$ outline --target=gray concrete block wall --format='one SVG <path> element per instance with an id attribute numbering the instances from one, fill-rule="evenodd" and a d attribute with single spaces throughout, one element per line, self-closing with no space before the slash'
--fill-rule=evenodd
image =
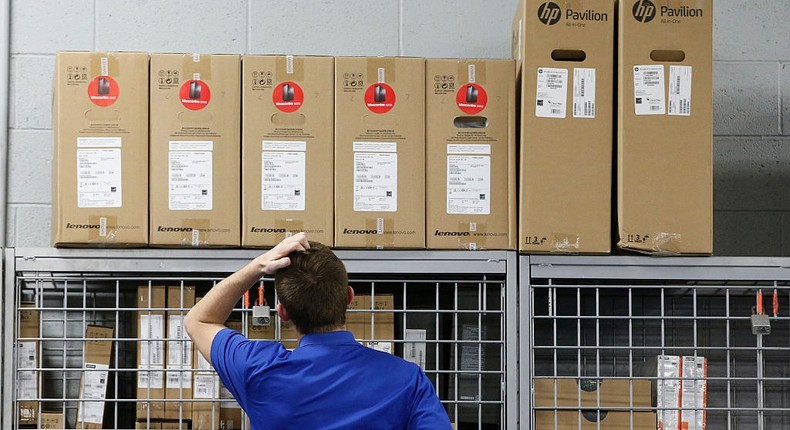
<path id="1" fill-rule="evenodd" d="M 375 0 L 365 1 L 327 0 L 213 0 L 176 0 L 165 2 L 146 0 L 11 0 L 11 45 L 8 189 L 7 246 L 49 246 L 51 187 L 51 80 L 56 50 L 137 50 L 153 52 L 278 53 L 345 55 L 405 55 L 435 57 L 480 57 L 507 58 L 510 54 L 510 28 L 517 0 Z M 790 255 L 790 25 L 790 2 L 714 0 L 714 200 L 715 251 L 717 255 Z"/>

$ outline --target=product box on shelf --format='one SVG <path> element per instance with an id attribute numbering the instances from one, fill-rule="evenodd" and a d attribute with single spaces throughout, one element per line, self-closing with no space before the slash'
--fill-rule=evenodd
<path id="1" fill-rule="evenodd" d="M 51 412 L 41 411 L 41 423 L 39 428 L 44 429 L 65 429 L 65 423 L 64 416 L 63 412 Z"/>
<path id="2" fill-rule="evenodd" d="M 243 57 L 242 104 L 242 243 L 243 247 L 273 247 L 287 236 L 303 231 L 309 233 L 311 239 L 332 247 L 334 240 L 333 212 L 334 100 L 334 58 L 319 56 L 273 56 L 247 55 Z"/>
<path id="3" fill-rule="evenodd" d="M 713 139 L 712 86 L 712 58 L 713 4 L 707 0 L 628 0 L 619 2 L 617 161 L 618 248 L 653 254 L 711 254 L 713 250 L 712 144 Z"/>
<path id="4" fill-rule="evenodd" d="M 150 134 L 150 245 L 160 247 L 238 247 L 240 243 L 240 190 L 241 178 L 240 135 L 240 55 L 167 54 L 151 54 L 150 114 L 152 119 Z"/>
<path id="5" fill-rule="evenodd" d="M 19 338 L 40 338 L 40 312 L 34 308 L 36 303 L 22 302 L 19 311 Z M 18 368 L 36 369 L 40 367 L 41 348 L 38 340 L 20 340 L 16 343 L 17 363 Z M 38 371 L 34 370 L 21 370 L 17 372 L 18 382 L 16 393 L 18 399 L 37 399 L 41 397 L 40 393 Z M 37 425 L 39 421 L 39 402 L 35 400 L 18 400 L 18 421 L 20 425 Z"/>
<path id="6" fill-rule="evenodd" d="M 161 420 L 165 417 L 164 403 L 161 399 L 165 398 L 164 374 L 166 345 L 165 341 L 166 329 L 165 315 L 166 299 L 166 287 L 161 285 L 138 286 L 137 295 L 138 318 L 137 331 L 138 336 L 137 361 L 137 398 L 136 417 L 138 421 Z M 159 399 L 153 401 L 148 399 Z"/>
<path id="7" fill-rule="evenodd" d="M 184 316 L 195 304 L 195 288 L 191 286 L 178 286 L 172 285 L 167 287 L 167 303 L 168 311 L 166 312 L 167 354 L 165 389 L 164 415 L 166 420 L 190 419 L 192 412 L 192 402 L 182 402 L 181 399 L 193 399 L 192 380 L 193 345 L 184 328 L 183 322 Z"/>
<path id="8" fill-rule="evenodd" d="M 521 85 L 519 178 L 519 230 L 518 249 L 523 252 L 538 253 L 576 253 L 605 254 L 611 251 L 611 207 L 613 132 L 614 39 L 615 11 L 613 1 L 579 0 L 564 2 L 546 2 L 542 0 L 521 0 L 513 22 L 513 57 L 516 61 Z"/>
<path id="9" fill-rule="evenodd" d="M 632 412 L 624 411 L 603 411 L 599 414 L 595 409 L 577 411 L 573 410 L 560 410 L 556 411 L 544 410 L 535 411 L 535 429 L 578 430 L 620 430 L 624 429 L 641 430 L 656 430 L 656 413 L 647 411 Z"/>
<path id="10" fill-rule="evenodd" d="M 515 115 L 515 65 L 513 60 L 427 59 L 426 64 L 426 239 L 428 249 L 516 249 L 516 154 Z"/>
<path id="11" fill-rule="evenodd" d="M 559 378 L 555 379 L 537 378 L 534 383 L 535 407 L 573 407 L 578 406 L 587 407 L 615 408 L 620 407 L 651 408 L 651 380 L 643 378 L 631 379 L 625 379 L 603 378 L 598 380 L 594 379 Z"/>
<path id="12" fill-rule="evenodd" d="M 56 56 L 52 125 L 54 138 L 54 150 L 52 162 L 52 242 L 54 246 L 109 247 L 142 247 L 148 245 L 148 74 L 149 58 L 147 53 L 119 52 L 58 52 Z"/>
<path id="13" fill-rule="evenodd" d="M 424 59 L 401 57 L 337 57 L 335 64 L 335 246 L 349 248 L 425 248 L 425 94 Z"/>
<path id="14" fill-rule="evenodd" d="M 114 330 L 113 328 L 93 325 L 88 325 L 86 329 L 85 338 L 83 370 L 80 382 L 80 392 L 79 399 L 86 400 L 78 402 L 76 428 L 83 429 L 103 429 L 104 408 L 109 374 L 109 366 L 111 362 Z"/>

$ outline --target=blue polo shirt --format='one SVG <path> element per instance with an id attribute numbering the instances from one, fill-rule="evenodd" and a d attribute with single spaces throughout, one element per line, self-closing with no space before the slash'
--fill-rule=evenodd
<path id="1" fill-rule="evenodd" d="M 254 430 L 280 429 L 422 429 L 439 430 L 451 428 L 448 416 L 435 393 L 433 386 L 419 366 L 387 353 L 361 346 L 347 330 L 303 336 L 297 348 L 291 352 L 278 343 L 266 341 L 252 341 L 232 329 L 223 329 L 214 338 L 211 348 L 211 360 L 222 381 L 249 416 Z"/>

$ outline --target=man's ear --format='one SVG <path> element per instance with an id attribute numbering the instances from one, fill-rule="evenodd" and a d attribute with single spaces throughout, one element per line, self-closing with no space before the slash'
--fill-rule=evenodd
<path id="1" fill-rule="evenodd" d="M 355 298 L 355 293 L 352 287 L 348 285 L 347 289 L 348 301 L 347 305 L 350 305 L 353 300 L 354 296 Z"/>
<path id="2" fill-rule="evenodd" d="M 278 315 L 282 321 L 286 321 L 286 322 L 290 320 L 289 317 L 288 313 L 285 307 L 280 303 L 279 302 L 276 306 L 276 310 Z"/>

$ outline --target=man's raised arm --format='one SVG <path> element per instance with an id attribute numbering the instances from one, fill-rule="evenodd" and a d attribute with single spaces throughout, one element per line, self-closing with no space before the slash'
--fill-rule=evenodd
<path id="1" fill-rule="evenodd" d="M 272 275 L 278 270 L 290 265 L 289 254 L 296 251 L 304 251 L 310 247 L 305 233 L 299 233 L 284 240 L 270 250 L 256 258 L 239 270 L 226 278 L 213 287 L 187 314 L 184 319 L 184 326 L 195 346 L 207 361 L 211 364 L 211 345 L 217 333 L 225 327 L 224 323 L 230 315 L 235 305 L 245 292 L 262 277 L 267 274 Z"/>

